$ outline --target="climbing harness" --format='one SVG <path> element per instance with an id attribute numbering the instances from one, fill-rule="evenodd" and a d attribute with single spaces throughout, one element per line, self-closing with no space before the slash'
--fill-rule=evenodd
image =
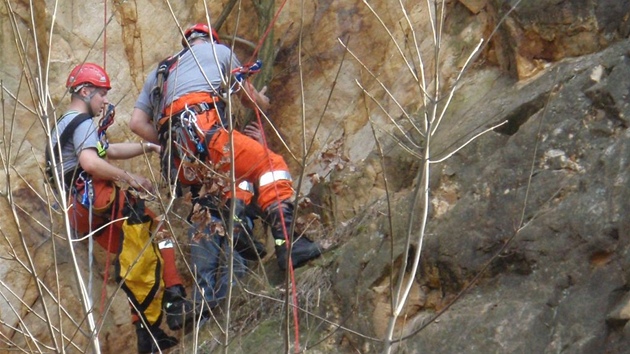
<path id="1" fill-rule="evenodd" d="M 88 212 L 87 218 L 88 220 L 87 235 L 92 235 L 95 230 L 93 228 L 95 212 L 99 218 L 104 220 L 108 219 L 104 215 L 106 210 L 97 210 L 94 208 L 95 192 L 93 182 L 91 176 L 79 167 L 76 173 L 76 178 L 72 178 L 73 176 L 64 177 L 66 185 L 70 190 L 76 201 L 80 203 Z M 106 132 L 109 127 L 114 123 L 115 107 L 113 104 L 108 104 L 102 117 L 99 121 L 97 132 L 99 140 L 96 147 L 99 157 L 103 158 L 106 156 L 109 145 Z M 92 117 L 87 114 L 79 114 L 73 120 L 63 131 L 58 143 L 62 147 L 69 142 L 78 125 Z M 88 237 L 88 280 L 87 293 L 91 296 L 93 287 L 94 241 L 93 237 Z M 113 208 L 112 204 L 108 204 L 105 209 Z M 116 198 L 111 198 L 113 204 Z M 77 220 L 76 224 L 80 223 Z"/>

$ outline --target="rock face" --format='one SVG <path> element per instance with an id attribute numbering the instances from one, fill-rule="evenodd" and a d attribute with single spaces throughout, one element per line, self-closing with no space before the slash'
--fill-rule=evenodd
<path id="1" fill-rule="evenodd" d="M 408 4 L 404 14 L 397 5 L 376 1 L 371 9 L 361 1 L 319 1 L 306 4 L 286 3 L 274 27 L 277 55 L 269 85 L 273 106 L 268 114 L 278 133 L 265 124 L 273 148 L 285 155 L 296 177 L 303 171 L 300 193 L 310 198 L 309 211 L 320 215 L 321 229 L 309 234 L 330 248 L 321 259 L 296 275 L 299 284 L 319 284 L 299 292 L 320 318 L 305 315 L 300 330 L 308 345 L 332 333 L 328 340 L 311 348 L 315 352 L 381 352 L 391 313 L 391 286 L 401 276 L 412 283 L 409 299 L 395 325 L 395 335 L 406 339 L 393 345 L 399 352 L 460 353 L 525 352 L 624 353 L 628 341 L 630 253 L 628 175 L 630 44 L 630 3 L 626 1 L 547 0 L 541 1 L 460 0 L 446 2 L 441 52 L 436 60 L 429 13 L 440 15 L 441 7 L 427 9 L 425 4 Z M 111 132 L 113 141 L 134 139 L 125 124 L 146 74 L 160 59 L 178 50 L 180 38 L 174 18 L 184 26 L 206 17 L 202 2 L 184 1 L 172 5 L 172 13 L 161 1 L 93 3 L 67 1 L 55 8 L 55 2 L 4 1 L 0 8 L 0 26 L 3 135 L 0 142 L 3 171 L 1 178 L 0 313 L 4 341 L 0 348 L 66 348 L 70 352 L 83 352 L 90 344 L 85 331 L 72 258 L 59 208 L 43 184 L 41 169 L 47 120 L 60 114 L 68 99 L 62 88 L 69 70 L 84 59 L 106 64 L 114 85 L 109 99 L 117 103 L 117 126 Z M 508 122 L 471 142 L 444 162 L 431 165 L 428 227 L 422 245 L 417 238 L 422 210 L 415 208 L 410 252 L 404 247 L 425 140 L 417 132 L 425 113 L 450 103 L 431 142 L 431 159 L 439 160 L 489 126 Z M 136 344 L 124 297 L 111 280 L 102 291 L 102 280 L 111 257 L 97 251 L 93 275 L 93 301 L 98 303 L 102 294 L 115 295 L 99 336 L 103 352 L 125 352 Z M 239 338 L 230 352 L 283 351 L 283 336 L 276 330 L 283 317 L 259 316 L 258 330 Z M 233 12 L 219 30 L 224 39 L 233 34 L 255 43 L 260 35 L 253 5 L 243 4 L 242 20 Z M 87 243 L 79 243 L 73 247 L 85 280 L 89 276 Z M 437 104 L 424 98 L 418 82 L 424 67 L 429 94 L 441 96 Z M 459 72 L 482 37 L 486 40 L 461 79 Z M 125 168 L 148 174 L 147 165 L 133 161 L 120 163 Z M 252 48 L 238 44 L 235 50 L 245 62 L 252 54 Z M 211 3 L 209 11 L 215 21 L 226 4 Z M 407 265 L 420 251 L 421 264 L 417 275 Z M 267 295 L 267 283 L 255 291 Z M 189 286 L 192 278 L 181 267 Z M 105 308 L 97 303 L 97 318 Z"/>
<path id="2" fill-rule="evenodd" d="M 514 125 L 479 139 L 436 170 L 436 197 L 444 184 L 461 186 L 452 209 L 434 217 L 424 251 L 423 269 L 416 282 L 431 299 L 432 294 L 438 299 L 433 303 L 427 302 L 401 329 L 402 334 L 412 333 L 461 292 L 478 275 L 479 281 L 435 322 L 400 346 L 444 353 L 465 352 L 623 352 L 626 298 L 627 242 L 626 221 L 628 171 L 625 163 L 629 137 L 626 124 L 628 87 L 612 82 L 629 71 L 628 41 L 623 41 L 602 52 L 558 64 L 522 87 L 504 88 L 491 94 L 489 105 L 501 106 Z M 391 242 L 385 223 L 372 221 L 376 226 L 370 243 L 356 239 L 343 246 L 342 254 L 366 254 L 360 258 L 339 257 L 335 264 L 334 288 L 342 299 L 351 299 L 350 293 L 363 289 L 355 298 L 378 297 L 383 277 L 388 277 L 389 270 L 379 267 L 389 256 L 389 248 L 379 246 Z M 370 313 L 374 304 L 363 301 L 355 303 L 349 300 L 345 305 L 350 313 Z M 378 333 L 375 324 L 348 314 L 355 326 Z M 395 209 L 402 214 L 394 223 L 405 225 L 407 200 L 401 200 Z M 537 105 L 536 100 L 542 100 L 539 108 L 522 120 L 524 110 Z M 480 116 L 487 107 L 477 107 L 470 116 Z M 352 287 L 344 279 L 354 279 Z M 367 219 L 377 216 L 368 212 Z"/>

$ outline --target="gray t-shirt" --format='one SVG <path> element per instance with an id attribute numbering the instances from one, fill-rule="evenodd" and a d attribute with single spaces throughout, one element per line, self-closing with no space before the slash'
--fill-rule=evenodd
<path id="1" fill-rule="evenodd" d="M 57 166 L 57 172 L 61 174 L 68 172 L 76 168 L 79 164 L 78 156 L 81 151 L 86 148 L 97 148 L 98 140 L 97 127 L 92 118 L 88 119 L 77 126 L 73 134 L 72 138 L 67 141 L 69 142 L 62 147 L 62 159 L 63 173 L 60 165 Z M 58 136 L 62 134 L 67 125 L 80 113 L 76 111 L 68 111 L 57 123 L 57 129 L 59 129 L 59 135 L 56 132 L 54 127 L 51 136 L 53 148 L 56 145 Z"/>
<path id="2" fill-rule="evenodd" d="M 204 92 L 215 93 L 220 92 L 222 77 L 227 78 L 233 68 L 242 66 L 229 47 L 221 44 L 200 43 L 191 47 L 191 49 L 185 52 L 169 73 L 164 90 L 165 94 L 161 110 L 183 95 L 195 92 Z M 151 91 L 156 84 L 156 68 L 149 73 L 142 90 L 134 106 L 152 117 L 153 107 L 151 96 Z"/>

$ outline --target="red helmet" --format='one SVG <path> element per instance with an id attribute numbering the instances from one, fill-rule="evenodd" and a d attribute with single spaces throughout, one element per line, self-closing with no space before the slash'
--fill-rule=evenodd
<path id="1" fill-rule="evenodd" d="M 66 86 L 71 92 L 75 92 L 85 86 L 91 86 L 100 88 L 111 89 L 110 78 L 103 68 L 96 64 L 92 63 L 84 63 L 76 66 L 71 72 L 66 82 Z"/>
<path id="2" fill-rule="evenodd" d="M 210 29 L 208 25 L 204 23 L 198 23 L 191 26 L 184 32 L 184 39 L 182 39 L 182 46 L 186 48 L 186 43 L 196 38 L 203 37 L 208 37 L 212 32 L 212 38 L 218 43 L 220 43 L 220 39 L 218 34 L 214 28 Z"/>

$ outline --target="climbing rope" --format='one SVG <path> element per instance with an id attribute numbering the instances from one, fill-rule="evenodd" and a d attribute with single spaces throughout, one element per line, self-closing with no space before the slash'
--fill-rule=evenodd
<path id="1" fill-rule="evenodd" d="M 297 290 L 291 256 L 290 247 L 287 251 L 288 257 L 288 264 L 289 276 L 291 287 L 291 298 L 294 306 L 292 306 L 293 312 L 295 343 L 295 349 L 296 353 L 300 351 L 299 336 L 298 313 Z M 249 81 L 250 76 L 260 71 L 262 64 L 261 60 L 256 60 L 255 62 L 236 68 L 231 72 L 236 80 L 235 84 L 246 85 L 253 85 Z M 255 109 L 257 124 L 261 127 L 260 132 L 262 140 L 262 144 L 267 152 L 266 157 L 271 169 L 273 167 L 267 143 L 265 134 L 262 128 L 262 120 L 260 115 L 261 111 L 257 108 Z M 283 208 L 279 208 L 280 220 L 282 227 L 285 240 L 285 245 L 289 245 L 291 241 L 290 242 L 289 232 L 286 228 Z M 274 185 L 276 196 L 279 195 L 276 184 Z M 275 200 L 279 203 L 281 200 Z M 268 34 L 269 30 L 264 33 Z"/>
<path id="2" fill-rule="evenodd" d="M 260 38 L 258 43 L 249 61 L 252 62 L 257 56 L 259 51 L 274 25 L 276 23 L 281 11 L 286 4 L 288 0 L 284 0 L 276 12 L 272 20 L 267 27 L 261 38 Z"/>
<path id="3" fill-rule="evenodd" d="M 295 353 L 300 353 L 299 330 L 299 324 L 297 293 L 297 289 L 291 255 L 292 246 L 287 250 L 288 258 L 288 269 L 291 288 L 291 300 L 293 304 L 292 309 L 293 320 L 295 325 L 294 330 L 295 341 L 294 348 Z M 259 71 L 262 63 L 257 67 L 254 65 L 260 61 L 254 62 L 263 44 L 277 20 L 283 8 L 286 4 L 288 0 L 284 0 L 276 12 L 272 20 L 259 40 L 257 45 L 249 61 L 255 64 L 249 66 L 249 70 L 251 71 L 252 66 Z M 255 109 L 257 123 L 260 129 L 262 144 L 268 152 L 269 151 L 266 136 L 263 128 L 260 109 Z M 289 230 L 286 229 L 284 214 L 282 208 L 279 208 L 280 220 L 282 226 L 285 239 L 285 246 L 290 244 Z M 244 84 L 252 84 L 248 82 L 250 73 L 243 78 Z M 273 167 L 270 155 L 267 153 L 267 159 L 270 167 Z M 274 185 L 276 196 L 280 195 L 275 184 Z"/>
<path id="4" fill-rule="evenodd" d="M 106 72 L 106 64 L 107 44 L 107 23 L 108 25 L 107 16 L 107 0 L 104 0 L 104 16 L 103 43 L 103 67 Z"/>
<path id="5" fill-rule="evenodd" d="M 99 124 L 98 134 L 99 138 L 99 144 L 98 153 L 100 157 L 104 157 L 109 144 L 105 132 L 107 128 L 113 124 L 114 120 L 114 105 L 110 104 L 104 113 Z M 112 227 L 110 227 L 108 238 L 108 248 L 107 252 L 100 300 L 99 310 L 103 320 L 105 317 L 103 314 L 105 304 L 105 300 L 107 296 L 107 283 L 110 263 L 111 263 L 109 250 L 111 246 L 112 238 Z M 103 25 L 103 68 L 107 73 L 107 30 L 108 24 L 107 15 L 108 13 L 107 0 L 103 0 L 104 8 L 103 16 L 104 20 Z M 92 264 L 94 255 L 93 254 L 93 236 L 89 238 L 89 270 L 90 282 L 92 279 L 93 273 Z M 112 205 L 112 211 L 111 220 L 114 220 L 114 205 Z M 90 210 L 90 219 L 92 216 L 92 210 Z M 107 122 L 103 122 L 103 120 L 107 120 Z M 90 223 L 90 230 L 91 228 L 91 221 Z"/>

